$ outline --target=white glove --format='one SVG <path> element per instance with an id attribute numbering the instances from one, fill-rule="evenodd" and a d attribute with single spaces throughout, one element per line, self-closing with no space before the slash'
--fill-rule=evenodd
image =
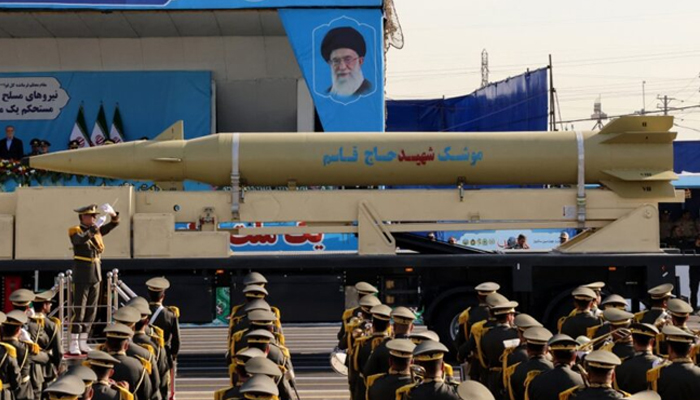
<path id="1" fill-rule="evenodd" d="M 103 215 L 99 217 L 98 217 L 96 222 L 95 225 L 99 228 L 104 225 L 107 219 L 107 217 Z"/>
<path id="2" fill-rule="evenodd" d="M 100 208 L 103 212 L 110 215 L 111 216 L 115 216 L 116 214 L 115 210 L 113 208 L 109 203 L 106 203 L 102 205 L 101 204 Z"/>

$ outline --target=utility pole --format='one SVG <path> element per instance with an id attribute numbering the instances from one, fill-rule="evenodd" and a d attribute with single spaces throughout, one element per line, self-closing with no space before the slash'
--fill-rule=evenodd
<path id="1" fill-rule="evenodd" d="M 488 53 L 486 49 L 483 49 L 482 53 L 481 54 L 481 89 L 489 84 L 489 72 L 488 57 Z"/>
<path id="2" fill-rule="evenodd" d="M 641 111 L 641 115 L 644 115 L 645 113 L 646 102 L 645 99 L 645 87 L 646 81 L 643 81 L 642 84 L 643 103 L 643 105 Z"/>
<path id="3" fill-rule="evenodd" d="M 669 97 L 665 94 L 662 98 L 660 95 L 657 95 L 657 100 L 661 101 L 662 103 L 657 105 L 657 109 L 663 110 L 664 115 L 668 115 L 669 107 L 670 102 L 677 100 L 674 98 Z"/>

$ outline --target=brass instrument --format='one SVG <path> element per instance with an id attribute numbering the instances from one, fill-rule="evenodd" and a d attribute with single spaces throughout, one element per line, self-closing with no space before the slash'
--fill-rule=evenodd
<path id="1" fill-rule="evenodd" d="M 349 350 L 351 350 L 352 345 L 357 338 L 370 335 L 371 333 L 371 322 L 362 318 L 359 315 L 351 317 L 346 326 L 347 331 L 350 336 L 348 344 L 348 349 L 341 349 L 337 347 L 331 352 L 329 361 L 332 369 L 337 373 L 343 376 L 348 376 L 348 359 L 350 355 Z"/>
<path id="2" fill-rule="evenodd" d="M 411 377 L 412 381 L 416 383 L 419 383 L 423 381 L 425 376 L 426 372 L 425 368 L 421 366 L 416 364 L 412 364 L 410 367 Z"/>
<path id="3" fill-rule="evenodd" d="M 616 335 L 619 336 L 613 340 L 617 342 L 624 340 L 631 336 L 632 332 L 628 329 L 624 328 L 620 328 L 607 333 L 591 340 L 591 341 L 580 346 L 578 351 L 582 352 L 586 352 L 592 350 L 599 344 L 604 343 Z"/>

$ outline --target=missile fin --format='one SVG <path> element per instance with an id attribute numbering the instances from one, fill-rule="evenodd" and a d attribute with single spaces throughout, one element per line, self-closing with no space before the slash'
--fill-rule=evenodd
<path id="1" fill-rule="evenodd" d="M 183 140 L 184 140 L 184 123 L 181 119 L 162 132 L 156 137 L 152 140 L 157 141 Z"/>
<path id="2" fill-rule="evenodd" d="M 605 170 L 604 172 L 609 175 L 622 181 L 631 182 L 635 182 L 666 181 L 677 180 L 678 176 L 673 171 L 665 170 L 664 171 L 658 170 Z"/>
<path id="3" fill-rule="evenodd" d="M 609 181 L 602 181 L 600 183 L 623 198 L 675 198 L 675 190 L 672 184 L 667 181 L 655 181 L 643 182 L 639 181 L 635 182 L 626 182 L 614 180 Z"/>
<path id="4" fill-rule="evenodd" d="M 677 132 L 663 131 L 636 131 L 632 132 L 608 133 L 611 137 L 601 142 L 603 144 L 663 144 L 672 143 L 677 136 Z"/>
<path id="5" fill-rule="evenodd" d="M 631 132 L 665 132 L 670 130 L 673 125 L 673 116 L 644 116 L 626 116 L 618 118 L 606 124 L 600 132 L 600 134 L 622 133 Z"/>

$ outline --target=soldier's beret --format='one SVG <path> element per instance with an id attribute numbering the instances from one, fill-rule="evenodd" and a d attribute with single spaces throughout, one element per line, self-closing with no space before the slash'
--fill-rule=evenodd
<path id="1" fill-rule="evenodd" d="M 439 342 L 430 340 L 425 340 L 415 347 L 413 352 L 414 360 L 419 361 L 429 361 L 433 360 L 442 359 L 446 353 L 450 352 L 449 351 L 446 346 Z"/>
<path id="2" fill-rule="evenodd" d="M 110 338 L 127 339 L 131 338 L 133 335 L 133 330 L 127 326 L 121 323 L 115 323 L 107 325 L 104 330 L 106 337 Z"/>
<path id="3" fill-rule="evenodd" d="M 476 381 L 468 380 L 463 382 L 458 386 L 457 391 L 460 399 L 465 400 L 495 400 L 493 395 L 486 386 Z"/>
<path id="4" fill-rule="evenodd" d="M 391 312 L 391 316 L 395 323 L 401 324 L 403 325 L 407 325 L 413 322 L 416 318 L 415 314 L 409 309 L 401 306 L 396 308 Z"/>
<path id="5" fill-rule="evenodd" d="M 28 322 L 28 316 L 23 311 L 19 310 L 13 310 L 6 314 L 6 320 L 4 323 L 8 325 L 17 325 L 22 326 Z"/>
<path id="6" fill-rule="evenodd" d="M 97 215 L 99 212 L 97 204 L 92 204 L 90 205 L 86 206 L 73 210 L 76 212 L 81 215 L 88 214 Z"/>
<path id="7" fill-rule="evenodd" d="M 508 299 L 504 296 L 499 293 L 495 292 L 486 296 L 485 303 L 486 301 L 487 306 L 491 308 L 491 307 L 504 303 L 508 302 Z"/>
<path id="8" fill-rule="evenodd" d="M 611 294 L 613 295 L 608 296 L 601 302 L 601 306 L 604 307 L 610 305 L 610 306 L 626 308 L 627 304 L 627 302 L 622 296 L 615 294 Z"/>
<path id="9" fill-rule="evenodd" d="M 370 312 L 373 318 L 381 320 L 389 321 L 391 318 L 391 311 L 392 311 L 390 307 L 382 304 L 381 304 L 371 308 Z"/>
<path id="10" fill-rule="evenodd" d="M 357 282 L 359 283 L 355 284 L 355 288 L 358 292 L 361 295 L 374 294 L 378 293 L 378 289 L 372 285 L 366 282 Z"/>
<path id="11" fill-rule="evenodd" d="M 243 307 L 243 311 L 247 313 L 254 310 L 262 310 L 271 311 L 271 307 L 270 306 L 265 300 L 261 299 L 256 299 L 246 303 Z"/>
<path id="12" fill-rule="evenodd" d="M 500 289 L 500 285 L 496 283 L 492 282 L 485 282 L 476 286 L 475 289 L 480 295 L 486 295 L 497 291 Z"/>
<path id="13" fill-rule="evenodd" d="M 527 341 L 527 343 L 535 345 L 546 345 L 553 335 L 550 331 L 543 327 L 533 327 L 524 331 L 523 336 Z"/>
<path id="14" fill-rule="evenodd" d="M 691 333 L 687 332 L 675 326 L 668 325 L 663 328 L 662 331 L 665 337 L 666 341 L 675 342 L 690 343 L 694 343 L 696 337 Z"/>
<path id="15" fill-rule="evenodd" d="M 370 309 L 375 306 L 381 304 L 380 300 L 376 297 L 373 295 L 366 295 L 359 299 L 359 305 L 364 308 L 369 309 Z"/>
<path id="16" fill-rule="evenodd" d="M 613 325 L 622 325 L 630 323 L 630 322 L 634 316 L 633 314 L 613 307 L 614 308 L 608 308 L 604 310 L 603 315 L 606 321 L 610 322 Z"/>
<path id="17" fill-rule="evenodd" d="M 149 291 L 158 292 L 167 290 L 170 286 L 170 282 L 164 277 L 155 277 L 146 281 L 146 285 Z"/>
<path id="18" fill-rule="evenodd" d="M 57 397 L 66 398 L 76 398 L 83 395 L 86 389 L 84 382 L 79 377 L 72 375 L 65 375 L 60 377 L 53 383 L 48 386 L 43 392 L 47 394 L 58 394 Z"/>
<path id="19" fill-rule="evenodd" d="M 277 319 L 276 314 L 270 311 L 262 310 L 253 310 L 247 313 L 247 317 L 251 323 L 258 325 L 270 325 L 274 323 Z"/>
<path id="20" fill-rule="evenodd" d="M 267 279 L 261 274 L 257 272 L 251 272 L 245 276 L 243 280 L 243 284 L 244 286 L 253 285 L 263 285 L 267 283 L 268 283 Z"/>
<path id="21" fill-rule="evenodd" d="M 685 317 L 689 315 L 689 314 L 693 312 L 693 308 L 689 304 L 684 301 L 680 299 L 671 299 L 668 303 L 668 310 L 671 315 L 679 317 Z"/>
<path id="22" fill-rule="evenodd" d="M 144 298 L 139 296 L 131 299 L 125 305 L 136 308 L 139 312 L 141 316 L 148 316 L 152 314 L 148 301 Z"/>
<path id="23" fill-rule="evenodd" d="M 416 345 L 410 340 L 406 339 L 394 339 L 387 342 L 386 346 L 389 351 L 389 355 L 400 358 L 411 358 L 415 349 Z"/>
<path id="24" fill-rule="evenodd" d="M 542 324 L 530 315 L 523 313 L 516 315 L 514 322 L 517 328 L 521 330 L 525 330 L 529 328 L 538 327 L 542 327 Z"/>
<path id="25" fill-rule="evenodd" d="M 42 292 L 35 295 L 34 303 L 35 302 L 49 302 L 55 297 L 56 293 L 56 291 L 52 290 L 49 290 Z"/>
<path id="26" fill-rule="evenodd" d="M 602 291 L 602 290 L 605 286 L 605 282 L 594 282 L 582 286 L 593 290 L 597 292 Z"/>
<path id="27" fill-rule="evenodd" d="M 30 290 L 21 288 L 14 291 L 10 294 L 9 299 L 13 304 L 20 306 L 24 306 L 28 305 L 35 299 L 36 295 Z"/>
<path id="28" fill-rule="evenodd" d="M 440 340 L 439 335 L 435 332 L 430 330 L 426 330 L 424 331 L 411 333 L 410 338 L 414 343 L 418 343 L 421 342 L 425 340 L 430 340 L 439 342 Z"/>
<path id="29" fill-rule="evenodd" d="M 244 383 L 241 387 L 240 392 L 243 394 L 250 393 L 254 393 L 260 395 L 274 396 L 278 396 L 279 392 L 277 386 L 273 380 L 269 377 L 265 375 L 255 375 Z"/>
<path id="30" fill-rule="evenodd" d="M 244 293 L 245 297 L 262 298 L 263 298 L 268 295 L 268 291 L 262 286 L 258 285 L 248 285 L 246 286 L 245 286 L 242 292 Z"/>
<path id="31" fill-rule="evenodd" d="M 597 296 L 593 289 L 588 288 L 588 287 L 587 287 L 582 286 L 578 287 L 572 291 L 572 295 L 575 299 L 580 300 L 593 300 L 597 298 Z"/>
<path id="32" fill-rule="evenodd" d="M 345 48 L 352 49 L 357 53 L 359 57 L 364 57 L 366 54 L 366 44 L 362 35 L 355 29 L 351 27 L 339 27 L 330 30 L 323 39 L 321 46 L 321 52 L 322 56 L 327 63 L 330 59 L 331 54 L 335 49 Z"/>
<path id="33" fill-rule="evenodd" d="M 659 330 L 653 325 L 645 323 L 644 324 L 638 323 L 633 323 L 630 328 L 632 335 L 642 335 L 649 336 L 655 338 L 659 334 Z"/>
<path id="34" fill-rule="evenodd" d="M 620 358 L 612 352 L 600 350 L 592 351 L 592 352 L 586 356 L 586 365 L 591 367 L 605 369 L 613 369 L 617 366 L 621 364 Z"/>
<path id="35" fill-rule="evenodd" d="M 254 343 L 268 343 L 275 339 L 274 334 L 267 330 L 261 329 L 255 329 L 257 330 L 252 330 L 246 333 L 244 336 L 249 342 Z"/>
<path id="36" fill-rule="evenodd" d="M 260 374 L 275 378 L 276 377 L 281 377 L 282 373 L 279 367 L 275 363 L 264 356 L 260 356 L 249 359 L 245 364 L 245 369 L 247 373 L 255 375 Z"/>
<path id="37" fill-rule="evenodd" d="M 575 340 L 569 336 L 564 334 L 556 334 L 549 339 L 548 344 L 550 350 L 566 350 L 573 351 L 578 349 L 579 343 Z"/>
<path id="38" fill-rule="evenodd" d="M 672 293 L 674 289 L 674 284 L 667 283 L 655 287 L 648 290 L 648 294 L 650 294 L 651 298 L 657 300 L 672 297 Z"/>
<path id="39" fill-rule="evenodd" d="M 103 351 L 93 350 L 88 353 L 87 358 L 89 364 L 94 365 L 99 367 L 112 368 L 117 364 L 120 364 L 121 362 L 109 354 Z"/>
<path id="40" fill-rule="evenodd" d="M 71 367 L 67 370 L 66 374 L 76 376 L 86 383 L 86 385 L 90 385 L 98 379 L 94 371 L 90 368 L 83 365 L 78 364 Z"/>
<path id="41" fill-rule="evenodd" d="M 132 324 L 137 322 L 142 319 L 141 312 L 135 307 L 131 305 L 126 305 L 116 310 L 113 315 L 113 319 L 121 323 L 128 324 Z"/>

